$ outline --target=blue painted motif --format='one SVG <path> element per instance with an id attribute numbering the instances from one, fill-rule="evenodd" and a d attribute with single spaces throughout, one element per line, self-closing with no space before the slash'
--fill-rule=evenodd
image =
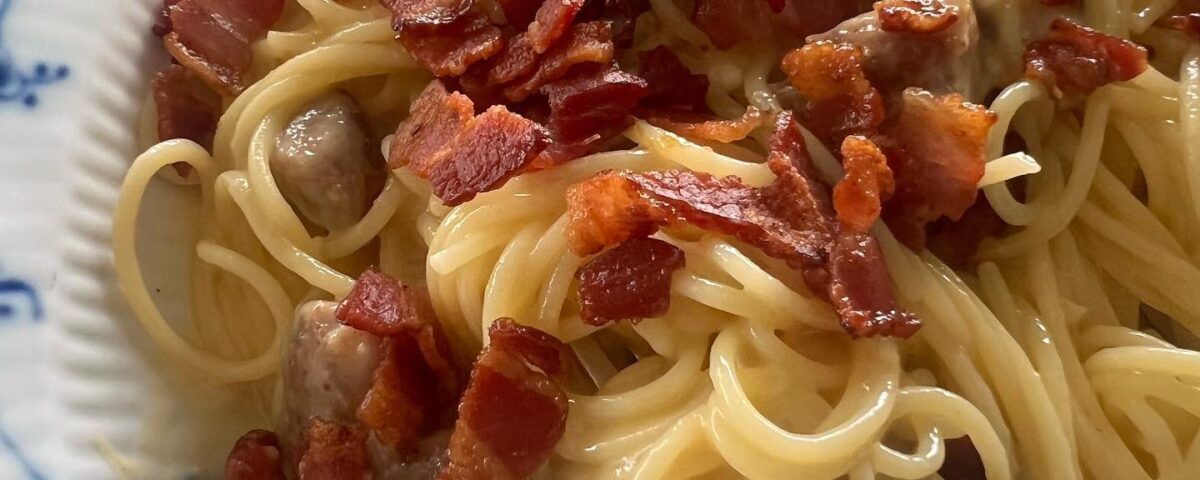
<path id="1" fill-rule="evenodd" d="M 15 0 L 0 0 L 0 103 L 6 103 L 19 102 L 30 108 L 35 107 L 39 101 L 37 90 L 42 87 L 63 80 L 69 76 L 71 70 L 65 65 L 53 65 L 43 62 L 39 62 L 31 69 L 24 70 L 15 66 L 12 54 L 4 36 L 4 24 Z"/>
<path id="2" fill-rule="evenodd" d="M 14 278 L 0 278 L 0 326 L 20 319 L 17 314 L 22 310 L 16 307 L 23 302 L 27 307 L 29 314 L 27 320 L 36 323 L 44 320 L 44 309 L 38 291 L 28 282 Z"/>
<path id="3" fill-rule="evenodd" d="M 46 480 L 47 478 L 35 465 L 27 455 L 23 451 L 20 446 L 8 432 L 3 425 L 3 423 L 0 423 L 0 452 L 7 451 L 20 467 L 25 474 L 28 480 Z"/>

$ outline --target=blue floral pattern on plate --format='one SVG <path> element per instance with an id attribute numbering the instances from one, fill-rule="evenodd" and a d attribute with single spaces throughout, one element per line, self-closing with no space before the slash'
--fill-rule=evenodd
<path id="1" fill-rule="evenodd" d="M 65 65 L 57 65 L 53 66 L 45 62 L 38 62 L 31 70 L 22 70 L 15 65 L 12 54 L 4 37 L 4 25 L 14 0 L 0 0 L 0 103 L 20 102 L 30 108 L 37 106 L 39 99 L 37 95 L 37 89 L 61 81 L 69 76 L 71 70 Z"/>

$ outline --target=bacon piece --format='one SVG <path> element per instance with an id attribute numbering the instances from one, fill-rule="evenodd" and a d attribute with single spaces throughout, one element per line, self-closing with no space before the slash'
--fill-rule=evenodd
<path id="1" fill-rule="evenodd" d="M 1104 34 L 1077 24 L 1065 18 L 1059 18 L 1052 23 L 1050 34 L 1044 39 L 1032 42 L 1027 46 L 1024 57 L 1026 77 L 1041 83 L 1057 97 L 1089 94 L 1097 88 L 1112 82 L 1130 80 L 1143 72 L 1148 66 L 1147 51 L 1142 47 L 1130 41 Z"/>
<path id="2" fill-rule="evenodd" d="M 486 72 L 487 86 L 492 87 L 499 86 L 531 75 L 539 65 L 540 56 L 534 49 L 529 36 L 525 34 L 521 34 L 514 37 L 506 44 L 504 49 L 495 59 L 495 64 Z"/>
<path id="3" fill-rule="evenodd" d="M 609 322 L 628 319 L 636 322 L 645 318 L 661 317 L 669 310 L 671 278 L 674 271 L 685 266 L 684 251 L 666 242 L 651 238 L 631 238 L 588 262 L 577 273 L 581 315 L 584 322 L 594 326 L 601 326 Z"/>
<path id="4" fill-rule="evenodd" d="M 572 251 L 581 256 L 593 254 L 610 245 L 616 245 L 628 239 L 650 235 L 667 222 L 667 212 L 647 202 L 641 195 L 636 185 L 619 174 L 608 173 L 599 175 L 571 187 L 567 192 L 569 224 L 567 233 L 569 245 Z"/>
<path id="5" fill-rule="evenodd" d="M 531 75 L 504 88 L 504 95 L 510 102 L 521 102 L 547 84 L 563 77 L 576 65 L 587 63 L 607 64 L 613 59 L 614 49 L 611 26 L 606 22 L 590 22 L 574 25 L 566 35 L 542 55 L 536 68 Z"/>
<path id="6" fill-rule="evenodd" d="M 398 169 L 406 165 L 423 178 L 428 177 L 434 165 L 438 164 L 449 154 L 454 140 L 474 116 L 474 105 L 470 99 L 458 92 L 448 93 L 442 81 L 434 80 L 410 106 L 410 116 L 399 125 L 391 145 L 388 160 L 390 169 Z"/>
<path id="7" fill-rule="evenodd" d="M 647 92 L 646 82 L 637 77 L 613 67 L 590 67 L 575 70 L 571 76 L 545 86 L 541 91 L 548 96 L 551 112 L 547 123 L 554 143 L 544 153 L 540 162 L 549 165 L 560 164 L 583 155 L 595 144 L 618 135 L 634 122 L 630 113 Z"/>
<path id="8" fill-rule="evenodd" d="M 835 188 L 833 194 L 834 207 L 843 226 L 857 232 L 867 232 L 870 227 L 879 217 L 882 203 L 888 200 L 894 191 L 895 186 L 891 171 L 887 164 L 887 158 L 874 142 L 862 136 L 850 136 L 845 139 L 841 147 L 842 159 L 845 175 Z"/>
<path id="9" fill-rule="evenodd" d="M 732 0 L 697 0 L 692 18 L 697 27 L 705 33 L 717 48 L 726 50 L 744 41 L 763 41 L 771 36 L 770 22 L 771 14 L 764 3 L 758 1 Z"/>
<path id="10" fill-rule="evenodd" d="M 193 72 L 213 89 L 227 96 L 237 96 L 248 86 L 248 80 L 245 76 L 251 65 L 252 59 L 251 43 L 262 37 L 282 15 L 284 0 L 182 0 L 169 6 L 170 32 L 165 34 L 164 45 L 175 60 Z"/>
<path id="11" fill-rule="evenodd" d="M 299 462 L 298 471 L 300 480 L 361 480 L 369 476 L 371 471 L 368 461 L 366 447 L 367 434 L 363 430 L 316 418 L 309 420 L 305 436 L 307 445 Z"/>
<path id="12" fill-rule="evenodd" d="M 783 59 L 781 67 L 799 93 L 807 98 L 808 102 L 800 113 L 805 125 L 830 146 L 839 146 L 847 135 L 873 135 L 885 119 L 883 98 L 867 79 L 863 64 L 863 54 L 861 49 L 855 45 L 822 41 L 807 45 L 791 52 Z"/>
<path id="13" fill-rule="evenodd" d="M 919 250 L 925 242 L 924 226 L 943 216 L 958 220 L 975 201 L 978 183 L 984 173 L 986 139 L 990 128 L 996 122 L 997 116 L 983 107 L 967 103 L 961 95 L 952 94 L 937 96 L 918 89 L 909 89 L 904 92 L 895 124 L 886 131 L 887 140 L 896 146 L 884 146 L 896 181 L 896 193 L 884 209 L 885 220 L 899 239 L 914 250 Z"/>
<path id="14" fill-rule="evenodd" d="M 729 120 L 702 120 L 694 118 L 684 118 L 693 116 L 667 113 L 659 114 L 651 111 L 646 120 L 651 124 L 691 139 L 724 143 L 731 143 L 744 139 L 766 122 L 765 114 L 751 105 L 742 117 Z"/>
<path id="15" fill-rule="evenodd" d="M 281 455 L 279 441 L 274 433 L 264 430 L 251 430 L 237 440 L 227 459 L 225 469 L 225 479 L 230 480 L 284 480 L 285 478 L 280 462 Z"/>
<path id="16" fill-rule="evenodd" d="M 549 143 L 549 135 L 542 126 L 509 111 L 503 106 L 493 106 L 482 114 L 471 120 L 460 135 L 448 157 L 433 167 L 429 176 L 434 192 L 447 206 L 457 206 L 470 200 L 480 193 L 496 189 L 524 170 Z"/>
<path id="17" fill-rule="evenodd" d="M 170 7 L 178 3 L 181 0 L 163 0 L 163 5 L 155 22 L 152 28 L 152 33 L 160 38 L 171 32 L 173 28 L 170 16 Z"/>
<path id="18" fill-rule="evenodd" d="M 952 267 L 957 268 L 969 267 L 983 240 L 990 237 L 998 237 L 1005 231 L 1008 225 L 993 209 L 985 199 L 978 199 L 957 222 L 944 218 L 928 225 L 926 247 L 941 260 Z"/>
<path id="19" fill-rule="evenodd" d="M 459 76 L 464 74 L 471 65 L 494 56 L 503 49 L 505 43 L 500 29 L 491 23 L 481 14 L 474 12 L 467 12 L 451 23 L 437 26 L 417 29 L 409 28 L 398 31 L 397 40 L 413 57 L 419 63 L 435 75 L 441 77 Z"/>
<path id="20" fill-rule="evenodd" d="M 565 346 L 552 336 L 532 328 L 520 326 L 509 318 L 495 320 L 489 331 L 491 341 L 476 361 L 468 388 L 459 407 L 459 416 L 450 441 L 449 463 L 439 477 L 444 480 L 514 480 L 526 478 L 548 460 L 555 445 L 564 433 L 568 404 L 567 396 L 562 387 L 570 364 Z"/>
<path id="21" fill-rule="evenodd" d="M 150 83 L 157 111 L 159 140 L 182 139 L 192 140 L 210 152 L 217 125 L 218 112 L 216 95 L 204 86 L 196 83 L 187 69 L 178 65 L 171 65 L 157 72 Z"/>
<path id="22" fill-rule="evenodd" d="M 537 12 L 535 19 L 528 27 L 527 31 L 534 51 L 539 54 L 545 53 L 555 42 L 565 34 L 584 5 L 585 0 L 549 0 L 544 2 Z"/>
<path id="23" fill-rule="evenodd" d="M 786 0 L 767 0 L 768 4 L 773 12 L 777 13 L 782 12 L 786 5 Z"/>
<path id="24" fill-rule="evenodd" d="M 988 477 L 980 454 L 968 436 L 946 440 L 946 457 L 938 472 L 939 476 L 948 479 L 971 480 L 984 480 Z"/>
<path id="25" fill-rule="evenodd" d="M 640 67 L 640 76 L 646 81 L 649 92 L 639 105 L 646 108 L 660 108 L 680 111 L 703 112 L 708 111 L 706 97 L 710 82 L 704 74 L 693 74 L 668 47 L 659 46 L 654 49 L 639 53 Z"/>
<path id="26" fill-rule="evenodd" d="M 522 31 L 532 22 L 537 11 L 545 1 L 541 0 L 494 0 L 499 6 L 504 13 L 505 18 L 510 26 Z"/>
<path id="27" fill-rule="evenodd" d="M 942 0 L 882 0 L 874 4 L 874 9 L 878 16 L 880 26 L 883 30 L 893 32 L 907 32 L 917 34 L 927 34 L 939 32 L 945 30 L 959 20 L 959 8 L 955 5 L 946 3 Z"/>
<path id="28" fill-rule="evenodd" d="M 420 438 L 438 426 L 439 414 L 452 404 L 458 393 L 458 373 L 450 362 L 451 354 L 448 342 L 440 328 L 427 294 L 422 290 L 408 288 L 397 280 L 372 268 L 360 275 L 349 295 L 338 307 L 336 317 L 345 325 L 383 337 L 382 359 L 375 371 L 372 385 L 358 409 L 357 418 L 375 433 L 381 442 L 403 451 L 416 450 Z"/>
<path id="29" fill-rule="evenodd" d="M 439 28 L 454 23 L 467 14 L 473 4 L 473 0 L 380 0 L 382 4 L 392 12 L 392 26 L 394 31 L 401 33 L 414 31 L 419 32 L 434 32 Z"/>
<path id="30" fill-rule="evenodd" d="M 828 295 L 836 310 L 843 328 L 855 337 L 870 337 L 880 335 L 908 338 L 920 328 L 920 321 L 916 316 L 903 310 L 897 305 L 891 280 L 881 251 L 875 238 L 868 233 L 844 229 L 839 234 L 830 254 L 828 269 L 830 281 Z"/>
<path id="31" fill-rule="evenodd" d="M 644 12 L 648 11 L 650 7 L 648 0 L 593 0 L 585 2 L 583 9 L 576 18 L 582 21 L 604 20 L 612 25 L 614 42 L 618 47 L 625 48 L 631 47 L 634 39 L 634 25 L 637 18 Z"/>

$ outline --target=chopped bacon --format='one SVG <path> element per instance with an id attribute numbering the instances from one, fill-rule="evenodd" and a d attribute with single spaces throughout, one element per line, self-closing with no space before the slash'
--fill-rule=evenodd
<path id="1" fill-rule="evenodd" d="M 577 18 L 584 21 L 601 20 L 607 21 L 612 24 L 614 43 L 623 48 L 630 47 L 633 42 L 634 24 L 639 15 L 650 9 L 649 0 L 592 0 L 586 2 L 583 9 Z"/>
<path id="2" fill-rule="evenodd" d="M 667 213 L 643 199 L 637 186 L 621 175 L 609 173 L 597 176 L 569 188 L 567 192 L 569 227 L 567 233 L 569 246 L 574 253 L 581 256 L 597 253 L 606 246 L 618 244 L 628 239 L 650 235 L 667 221 Z"/>
<path id="3" fill-rule="evenodd" d="M 192 75 L 183 66 L 171 65 L 157 72 L 150 83 L 157 111 L 158 140 L 183 139 L 191 140 L 211 151 L 219 114 L 216 95 L 206 87 L 194 81 Z"/>
<path id="4" fill-rule="evenodd" d="M 759 41 L 767 39 L 771 34 L 770 20 L 772 15 L 764 3 L 753 0 L 697 0 L 692 18 L 697 27 L 705 33 L 717 48 L 726 50 L 744 41 Z"/>
<path id="5" fill-rule="evenodd" d="M 684 253 L 677 247 L 666 242 L 651 238 L 631 238 L 588 262 L 577 273 L 581 315 L 584 322 L 598 327 L 610 322 L 626 319 L 637 321 L 641 319 L 659 317 L 668 311 L 670 303 L 671 275 L 685 265 Z"/>
<path id="6" fill-rule="evenodd" d="M 649 123 L 691 139 L 724 143 L 731 143 L 744 139 L 767 121 L 764 113 L 751 105 L 742 117 L 729 120 L 712 120 L 696 119 L 694 115 L 684 115 L 667 112 L 660 114 L 651 111 L 646 119 Z"/>
<path id="7" fill-rule="evenodd" d="M 519 102 L 524 100 L 543 86 L 567 75 L 573 66 L 585 63 L 609 64 L 614 54 L 611 25 L 606 22 L 588 22 L 575 25 L 556 43 L 540 57 L 538 65 L 531 75 L 504 88 L 504 96 L 511 102 Z"/>
<path id="8" fill-rule="evenodd" d="M 641 107 L 658 109 L 662 108 L 681 111 L 704 112 L 708 110 L 706 97 L 710 82 L 707 76 L 693 73 L 670 49 L 664 46 L 659 46 L 654 49 L 639 53 L 640 67 L 639 76 L 645 80 L 649 89 L 647 96 L 641 102 Z"/>
<path id="9" fill-rule="evenodd" d="M 434 80 L 410 106 L 410 116 L 399 125 L 391 146 L 388 159 L 389 167 L 395 169 L 407 166 L 420 176 L 427 179 L 433 168 L 449 154 L 453 145 L 453 141 L 474 116 L 474 105 L 470 99 L 458 92 L 448 93 L 442 81 Z"/>
<path id="10" fill-rule="evenodd" d="M 492 87 L 502 85 L 530 75 L 534 72 L 539 63 L 540 56 L 534 49 L 529 36 L 525 34 L 521 34 L 512 38 L 505 46 L 504 50 L 495 58 L 494 63 L 486 73 L 487 85 Z"/>
<path id="11" fill-rule="evenodd" d="M 533 20 L 536 12 L 543 3 L 543 0 L 494 0 L 499 6 L 504 13 L 507 23 L 511 26 L 523 31 Z"/>
<path id="12" fill-rule="evenodd" d="M 773 257 L 785 260 L 791 267 L 801 270 L 810 287 L 833 303 L 846 330 L 856 336 L 889 335 L 908 337 L 919 327 L 919 320 L 897 307 L 885 265 L 873 236 L 837 224 L 826 187 L 816 180 L 800 128 L 789 111 L 778 116 L 767 162 L 778 179 L 764 188 L 751 188 L 736 177 L 717 178 L 704 173 L 687 171 L 605 172 L 569 189 L 568 242 L 575 254 L 588 255 L 610 245 L 649 234 L 662 226 L 683 222 L 716 233 L 731 235 Z M 846 188 L 855 188 L 853 180 Z M 863 197 L 862 192 L 849 195 Z"/>
<path id="13" fill-rule="evenodd" d="M 360 275 L 353 289 L 337 308 L 336 317 L 345 325 L 383 337 L 382 360 L 375 371 L 373 382 L 359 408 L 357 416 L 362 423 L 376 433 L 381 442 L 404 451 L 414 450 L 422 436 L 438 426 L 438 415 L 452 404 L 458 393 L 458 373 L 450 362 L 451 354 L 447 340 L 441 330 L 426 291 L 407 287 L 395 279 L 372 268 Z"/>
<path id="14" fill-rule="evenodd" d="M 896 193 L 885 208 L 884 217 L 898 239 L 917 251 L 924 243 L 925 225 L 943 216 L 957 220 L 975 202 L 978 183 L 984 172 L 987 134 L 998 117 L 983 107 L 967 103 L 961 95 L 953 94 L 937 96 L 918 89 L 908 89 L 903 93 L 900 109 L 894 124 L 885 132 L 888 141 L 895 145 L 884 145 L 896 182 Z"/>
<path id="15" fill-rule="evenodd" d="M 647 92 L 646 83 L 640 78 L 612 67 L 577 68 L 571 76 L 545 86 L 542 90 L 548 97 L 551 111 L 548 122 L 548 127 L 554 143 L 544 152 L 542 162 L 550 165 L 559 164 L 586 154 L 593 145 L 618 135 L 634 122 L 630 113 Z"/>
<path id="16" fill-rule="evenodd" d="M 1044 39 L 1032 42 L 1027 46 L 1024 57 L 1026 77 L 1041 83 L 1057 97 L 1089 94 L 1097 88 L 1112 82 L 1130 80 L 1143 72 L 1148 67 L 1147 50 L 1131 41 L 1107 35 L 1077 24 L 1065 18 L 1058 18 L 1051 25 L 1051 33 Z"/>
<path id="17" fill-rule="evenodd" d="M 839 146 L 843 138 L 849 135 L 873 135 L 885 119 L 883 98 L 868 80 L 864 71 L 862 50 L 856 45 L 823 41 L 810 44 L 793 51 L 784 57 L 781 68 L 788 75 L 790 83 L 809 101 L 800 113 L 806 126 L 831 147 Z"/>
<path id="18" fill-rule="evenodd" d="M 433 167 L 429 176 L 434 192 L 447 206 L 457 206 L 470 200 L 478 194 L 499 188 L 511 178 L 525 170 L 549 142 L 549 135 L 542 126 L 509 111 L 503 106 L 494 106 L 470 121 L 460 135 L 447 158 Z"/>
<path id="19" fill-rule="evenodd" d="M 920 326 L 920 321 L 916 316 L 900 308 L 896 301 L 891 280 L 885 261 L 876 239 L 871 234 L 844 229 L 839 234 L 830 254 L 828 269 L 829 275 L 829 288 L 828 295 L 836 310 L 843 328 L 856 337 L 869 337 L 879 335 L 907 338 L 916 333 Z"/>
<path id="20" fill-rule="evenodd" d="M 959 19 L 959 8 L 955 5 L 946 3 L 942 0 L 882 0 L 874 4 L 874 9 L 878 16 L 880 26 L 884 31 L 899 32 L 906 32 L 918 34 L 928 34 L 942 31 L 953 25 Z"/>
<path id="21" fill-rule="evenodd" d="M 285 2 L 281 0 L 182 0 L 170 6 L 170 32 L 164 35 L 164 46 L 177 62 L 192 71 L 213 89 L 227 96 L 236 96 L 248 86 L 249 79 L 245 76 L 251 66 L 252 60 L 251 43 L 264 35 L 271 26 L 281 17 Z"/>
<path id="22" fill-rule="evenodd" d="M 419 63 L 435 75 L 441 77 L 463 75 L 471 65 L 496 55 L 503 49 L 505 43 L 500 29 L 491 23 L 481 14 L 474 12 L 467 12 L 451 23 L 422 29 L 405 29 L 398 32 L 397 39 L 412 56 Z"/>
<path id="23" fill-rule="evenodd" d="M 544 2 L 537 12 L 535 19 L 528 27 L 528 32 L 534 51 L 539 54 L 545 53 L 554 43 L 568 31 L 572 23 L 584 5 L 585 0 L 549 0 Z"/>
<path id="24" fill-rule="evenodd" d="M 285 478 L 280 462 L 281 454 L 279 440 L 274 433 L 263 430 L 251 430 L 237 440 L 227 459 L 225 469 L 225 479 L 230 480 L 284 480 Z"/>
<path id="25" fill-rule="evenodd" d="M 568 404 L 567 396 L 562 386 L 570 364 L 565 346 L 552 336 L 532 328 L 520 326 L 509 318 L 495 320 L 489 331 L 491 341 L 476 361 L 468 388 L 459 407 L 459 416 L 450 441 L 449 463 L 439 477 L 444 480 L 514 480 L 527 478 L 549 459 L 555 445 L 564 433 Z"/>
<path id="26" fill-rule="evenodd" d="M 361 429 L 326 421 L 319 418 L 311 418 L 308 423 L 305 436 L 306 446 L 299 462 L 298 471 L 300 480 L 361 480 L 369 476 L 371 469 L 368 462 L 366 445 L 367 433 Z"/>
<path id="27" fill-rule="evenodd" d="M 440 27 L 454 23 L 467 14 L 473 4 L 472 0 L 380 0 L 382 4 L 392 12 L 392 26 L 394 31 L 401 33 L 410 31 L 429 32 L 435 31 Z"/>
<path id="28" fill-rule="evenodd" d="M 162 37 L 170 33 L 173 29 L 170 16 L 170 7 L 178 3 L 181 0 L 164 0 L 158 16 L 152 28 L 152 32 L 155 36 Z"/>
<path id="29" fill-rule="evenodd" d="M 887 164 L 887 159 L 881 150 L 869 139 L 859 136 L 851 136 L 846 138 L 841 147 L 842 159 L 845 175 L 836 186 L 833 193 L 834 207 L 843 226 L 860 233 L 865 233 L 880 215 L 882 203 L 888 200 L 894 191 L 895 186 L 891 171 Z"/>
<path id="30" fill-rule="evenodd" d="M 509 179 L 525 170 L 549 143 L 549 135 L 543 127 L 500 106 L 494 106 L 478 116 L 473 116 L 474 106 L 470 99 L 458 93 L 447 93 L 440 81 L 435 80 L 412 105 L 410 117 L 401 123 L 392 142 L 389 163 L 392 168 L 399 168 L 406 165 L 421 177 L 430 179 L 435 193 L 446 205 L 455 206 L 470 200 L 480 193 L 499 188 Z"/>

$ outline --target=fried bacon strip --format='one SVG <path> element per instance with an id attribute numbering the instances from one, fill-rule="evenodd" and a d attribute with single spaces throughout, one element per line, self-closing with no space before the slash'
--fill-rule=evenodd
<path id="1" fill-rule="evenodd" d="M 959 18 L 959 8 L 953 4 L 948 4 L 942 0 L 882 0 L 874 4 L 874 9 L 878 17 L 880 28 L 886 31 L 895 32 L 906 32 L 920 34 L 927 34 L 939 32 L 945 30 L 954 24 Z"/>
<path id="2" fill-rule="evenodd" d="M 639 75 L 647 82 L 648 94 L 641 102 L 640 107 L 658 110 L 683 111 L 701 113 L 708 111 L 706 96 L 710 83 L 706 75 L 693 73 L 670 49 L 664 46 L 659 46 L 654 49 L 639 53 L 640 70 Z"/>
<path id="3" fill-rule="evenodd" d="M 545 53 L 552 45 L 570 29 L 571 25 L 585 4 L 585 0 L 550 0 L 543 2 L 537 12 L 534 20 L 528 27 L 527 31 L 534 51 L 539 54 Z"/>
<path id="4" fill-rule="evenodd" d="M 165 48 L 177 62 L 193 72 L 212 89 L 230 97 L 240 94 L 249 84 L 246 75 L 252 63 L 251 43 L 262 37 L 282 15 L 285 2 L 281 0 L 180 0 L 174 3 L 167 2 L 168 21 L 161 21 L 156 31 L 165 35 L 163 39 Z"/>
<path id="5" fill-rule="evenodd" d="M 489 331 L 490 343 L 479 356 L 472 371 L 470 383 L 459 406 L 459 417 L 450 440 L 449 462 L 438 478 L 445 480 L 514 480 L 526 478 L 548 460 L 555 445 L 564 433 L 568 405 L 567 396 L 562 386 L 570 366 L 565 346 L 557 339 L 541 331 L 519 325 L 510 319 L 502 318 L 493 323 Z"/>
<path id="6" fill-rule="evenodd" d="M 392 169 L 407 166 L 420 176 L 430 180 L 435 194 L 448 206 L 463 204 L 481 193 L 499 188 L 511 178 L 525 170 L 549 143 L 549 133 L 541 126 L 500 106 L 494 106 L 478 116 L 473 116 L 474 106 L 470 99 L 458 93 L 448 93 L 440 81 L 435 80 L 410 107 L 410 117 L 399 125 L 390 149 L 389 162 Z"/>
<path id="7" fill-rule="evenodd" d="M 318 418 L 309 419 L 305 436 L 306 446 L 299 462 L 298 471 L 300 480 L 361 480 L 369 475 L 371 471 L 366 449 L 367 433 L 361 429 L 323 420 Z"/>
<path id="8" fill-rule="evenodd" d="M 423 66 L 438 76 L 458 76 L 463 74 L 471 65 L 494 56 L 504 48 L 505 42 L 501 30 L 490 22 L 485 15 L 472 9 L 473 2 L 469 0 L 380 0 L 381 4 L 392 12 L 392 25 L 397 34 L 397 41 Z"/>
<path id="9" fill-rule="evenodd" d="M 1050 33 L 1046 38 L 1032 42 L 1027 46 L 1024 57 L 1026 77 L 1041 83 L 1057 98 L 1089 94 L 1099 87 L 1113 82 L 1130 80 L 1143 72 L 1148 66 L 1147 50 L 1130 41 L 1098 32 L 1060 17 L 1052 23 Z"/>
<path id="10" fill-rule="evenodd" d="M 380 441 L 401 451 L 413 451 L 423 436 L 440 426 L 441 414 L 454 404 L 459 392 L 458 373 L 451 362 L 451 351 L 425 291 L 406 287 L 395 279 L 374 269 L 369 269 L 360 276 L 351 292 L 337 308 L 336 317 L 345 325 L 383 337 L 381 361 L 375 372 L 372 385 L 359 407 L 357 415 L 362 424 L 374 432 Z"/>
<path id="11" fill-rule="evenodd" d="M 632 238 L 586 263 L 577 273 L 581 315 L 584 322 L 596 326 L 624 319 L 636 320 L 659 317 L 667 313 L 670 303 L 671 275 L 685 265 L 684 253 L 678 248 L 666 242 L 651 238 Z"/>
<path id="12" fill-rule="evenodd" d="M 568 77 L 545 86 L 542 90 L 548 97 L 550 108 L 548 127 L 553 142 L 538 161 L 539 166 L 544 167 L 560 164 L 588 153 L 594 145 L 618 135 L 634 122 L 631 112 L 647 92 L 646 84 L 642 79 L 612 67 L 598 65 L 577 70 Z"/>
<path id="13" fill-rule="evenodd" d="M 704 173 L 687 171 L 605 172 L 568 190 L 568 242 L 575 254 L 586 255 L 629 239 L 647 235 L 666 225 L 685 223 L 712 232 L 731 235 L 800 270 L 813 290 L 827 296 L 838 311 L 844 329 L 856 336 L 884 335 L 909 336 L 920 326 L 916 318 L 897 308 L 886 268 L 873 236 L 839 223 L 831 204 L 828 189 L 816 180 L 799 126 L 789 112 L 778 117 L 767 162 L 778 179 L 764 188 L 751 188 L 735 177 L 718 178 Z M 848 209 L 844 216 L 854 225 L 874 221 Z M 886 184 L 875 158 L 870 166 L 882 191 Z M 865 192 L 844 193 L 845 205 L 855 198 L 872 198 Z M 852 180 L 845 189 L 859 188 Z"/>
<path id="14" fill-rule="evenodd" d="M 984 172 L 986 157 L 985 151 L 988 132 L 997 119 L 996 115 L 983 107 L 967 103 L 961 95 L 951 94 L 937 96 L 918 89 L 909 89 L 904 92 L 895 122 L 886 131 L 884 148 L 896 180 L 895 194 L 885 207 L 884 217 L 896 237 L 911 248 L 918 251 L 925 243 L 925 225 L 944 216 L 957 221 L 974 202 L 979 182 Z"/>
<path id="15" fill-rule="evenodd" d="M 219 114 L 217 95 L 205 86 L 193 80 L 193 75 L 184 67 L 177 65 L 171 65 L 157 72 L 151 81 L 152 94 L 157 110 L 157 123 L 159 140 L 183 139 L 192 140 L 211 152 Z M 174 167 L 185 177 L 191 168 L 185 164 L 179 164 Z"/>
<path id="16" fill-rule="evenodd" d="M 766 117 L 763 112 L 752 106 L 741 117 L 729 120 L 718 119 L 710 120 L 702 116 L 665 112 L 650 111 L 645 118 L 649 123 L 688 138 L 696 140 L 724 143 L 732 143 L 746 138 L 755 130 L 766 123 Z"/>
<path id="17" fill-rule="evenodd" d="M 878 218 L 882 209 L 882 204 L 890 198 L 895 188 L 895 182 L 884 154 L 872 141 L 860 136 L 850 136 L 845 139 L 841 147 L 842 161 L 846 176 L 834 187 L 833 196 L 834 206 L 840 221 L 851 229 L 858 232 L 866 232 Z"/>
<path id="18" fill-rule="evenodd" d="M 281 454 L 279 440 L 274 433 L 263 430 L 251 430 L 237 440 L 227 459 L 225 469 L 225 479 L 230 480 L 282 480 L 286 479 L 280 464 Z"/>
<path id="19" fill-rule="evenodd" d="M 809 101 L 800 112 L 803 122 L 829 146 L 838 146 L 847 135 L 873 135 L 885 119 L 883 98 L 867 79 L 864 69 L 862 50 L 855 45 L 822 41 L 810 44 L 791 52 L 783 58 L 781 68 L 788 76 L 790 83 Z"/>
<path id="20" fill-rule="evenodd" d="M 564 77 L 574 66 L 586 63 L 606 65 L 612 61 L 615 49 L 612 40 L 612 27 L 606 22 L 587 22 L 572 26 L 562 38 L 538 58 L 538 64 L 529 76 L 507 85 L 503 90 L 504 97 L 511 102 L 521 102 L 547 84 Z"/>

